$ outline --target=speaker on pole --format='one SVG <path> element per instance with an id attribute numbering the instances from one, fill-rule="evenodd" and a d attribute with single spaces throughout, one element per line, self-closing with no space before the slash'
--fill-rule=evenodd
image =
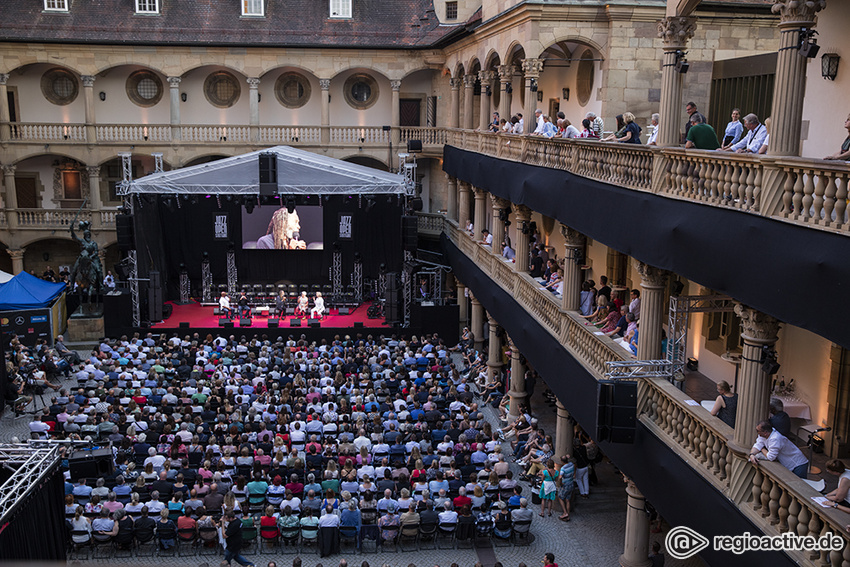
<path id="1" fill-rule="evenodd" d="M 123 214 L 118 214 L 116 217 L 116 232 L 118 249 L 121 251 L 129 251 L 135 249 L 134 230 L 133 222 L 135 218 L 131 215 Z"/>
<path id="2" fill-rule="evenodd" d="M 413 215 L 406 215 L 401 217 L 402 219 L 402 242 L 403 250 L 406 251 L 415 252 L 418 247 L 418 217 Z"/>
<path id="3" fill-rule="evenodd" d="M 148 307 L 149 319 L 152 323 L 163 320 L 163 307 L 162 284 L 161 275 L 159 271 L 149 271 L 148 294 Z"/>

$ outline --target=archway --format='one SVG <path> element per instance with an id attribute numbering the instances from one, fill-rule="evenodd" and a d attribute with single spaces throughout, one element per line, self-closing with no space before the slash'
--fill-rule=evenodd
<path id="1" fill-rule="evenodd" d="M 573 39 L 565 39 L 554 43 L 545 49 L 540 57 L 544 62 L 543 71 L 538 80 L 539 92 L 543 92 L 543 101 L 541 105 L 544 111 L 553 116 L 559 109 L 581 131 L 581 121 L 589 111 L 601 114 L 601 102 L 597 98 L 596 93 L 601 84 L 601 76 L 600 67 L 602 58 L 598 50 L 584 42 Z"/>

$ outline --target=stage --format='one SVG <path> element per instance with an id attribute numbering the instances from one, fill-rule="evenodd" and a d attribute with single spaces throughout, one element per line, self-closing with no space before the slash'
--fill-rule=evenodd
<path id="1" fill-rule="evenodd" d="M 193 300 L 191 303 L 183 305 L 173 302 L 166 302 L 173 307 L 172 315 L 165 321 L 152 325 L 152 329 L 159 330 L 180 328 L 180 323 L 188 323 L 189 329 L 200 329 L 219 328 L 219 316 L 213 314 L 213 306 L 202 306 Z M 355 328 L 355 323 L 362 324 L 362 328 L 393 329 L 385 323 L 385 318 L 371 319 L 367 318 L 367 312 L 370 302 L 366 302 L 351 311 L 350 315 L 340 315 L 337 308 L 331 309 L 320 322 L 320 327 L 324 329 L 344 329 Z M 281 319 L 279 328 L 284 329 L 291 328 L 291 320 L 296 319 L 300 324 L 300 329 L 309 328 L 310 319 L 303 319 L 290 315 Z M 276 320 L 276 317 L 259 316 L 255 315 L 251 321 L 251 328 L 258 329 L 269 329 L 269 319 Z M 239 328 L 239 319 L 233 317 L 234 328 Z"/>

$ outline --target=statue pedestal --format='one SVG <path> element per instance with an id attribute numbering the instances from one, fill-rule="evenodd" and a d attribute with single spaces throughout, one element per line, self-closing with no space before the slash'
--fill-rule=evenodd
<path id="1" fill-rule="evenodd" d="M 69 317 L 67 330 L 68 340 L 72 342 L 87 342 L 98 341 L 105 335 L 104 326 L 103 310 L 102 305 L 96 304 L 83 304 Z"/>

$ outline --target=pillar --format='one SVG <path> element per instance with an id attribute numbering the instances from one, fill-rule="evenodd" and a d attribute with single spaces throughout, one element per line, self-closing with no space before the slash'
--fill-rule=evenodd
<path id="1" fill-rule="evenodd" d="M 503 251 L 502 243 L 505 235 L 505 226 L 504 222 L 500 217 L 500 212 L 505 209 L 509 209 L 511 204 L 508 200 L 493 196 L 492 199 L 492 209 L 493 219 L 491 225 L 491 233 L 493 237 L 492 246 L 492 251 L 497 254 L 501 255 Z"/>
<path id="2" fill-rule="evenodd" d="M 537 81 L 543 68 L 543 60 L 539 59 L 525 59 L 521 61 L 524 74 L 525 103 L 524 106 L 524 129 L 526 134 L 533 132 L 536 126 L 535 117 L 535 111 L 538 105 L 537 94 L 531 90 L 532 80 Z"/>
<path id="3" fill-rule="evenodd" d="M 492 93 L 488 95 L 487 92 L 487 88 L 491 85 L 494 74 L 492 71 L 482 71 L 478 74 L 481 86 L 480 105 L 479 130 L 486 132 L 489 128 L 491 109 L 491 101 Z"/>
<path id="4" fill-rule="evenodd" d="M 6 211 L 7 224 L 10 231 L 16 230 L 18 226 L 18 215 L 17 211 L 18 205 L 17 200 L 15 176 L 16 165 L 2 165 L 4 177 L 5 192 L 4 195 L 4 203 Z"/>
<path id="5" fill-rule="evenodd" d="M 773 317 L 738 303 L 735 307 L 735 313 L 740 317 L 741 335 L 743 342 L 742 358 L 738 380 L 738 402 L 734 440 L 737 445 L 743 448 L 751 447 L 756 437 L 755 428 L 758 422 L 767 419 L 769 415 L 769 402 L 771 387 L 771 377 L 762 370 L 762 350 L 764 346 L 772 347 L 776 343 L 779 329 L 779 321 Z"/>
<path id="6" fill-rule="evenodd" d="M 664 301 L 664 297 L 668 276 L 668 272 L 638 261 L 635 265 L 636 271 L 640 274 L 641 282 L 640 320 L 637 353 L 637 360 L 658 360 L 662 358 L 661 345 L 661 333 L 665 315 L 667 311 Z"/>
<path id="7" fill-rule="evenodd" d="M 528 272 L 529 256 L 529 235 L 523 229 L 523 223 L 528 223 L 531 218 L 531 210 L 527 207 L 523 205 L 514 205 L 516 220 L 516 237 L 515 250 L 516 254 L 515 271 L 521 273 Z"/>
<path id="8" fill-rule="evenodd" d="M 572 454 L 573 441 L 575 433 L 573 423 L 571 422 L 569 414 L 559 399 L 556 403 L 557 412 L 556 425 L 555 448 L 554 457 L 557 463 L 561 456 Z"/>
<path id="9" fill-rule="evenodd" d="M 586 239 L 583 234 L 567 226 L 562 224 L 561 232 L 565 239 L 564 283 L 562 289 L 562 309 L 569 311 L 578 311 L 580 307 L 580 294 L 583 277 L 581 267 L 577 260 L 582 260 L 585 256 Z"/>
<path id="10" fill-rule="evenodd" d="M 9 76 L 7 73 L 0 73 L 0 142 L 5 142 L 9 140 L 11 136 L 10 116 L 11 116 L 8 104 L 7 83 Z"/>
<path id="11" fill-rule="evenodd" d="M 92 214 L 92 228 L 97 229 L 102 227 L 101 214 L 102 204 L 100 190 L 100 166 L 88 166 L 87 169 L 89 184 L 89 203 Z"/>
<path id="12" fill-rule="evenodd" d="M 458 218 L 460 229 L 465 229 L 467 222 L 472 219 L 470 207 L 470 187 L 468 183 L 459 180 L 458 185 Z"/>
<path id="13" fill-rule="evenodd" d="M 482 238 L 482 232 L 486 225 L 486 213 L 485 208 L 486 192 L 482 189 L 473 186 L 473 189 L 475 201 L 474 206 L 474 230 L 473 237 L 476 241 L 480 241 Z"/>
<path id="14" fill-rule="evenodd" d="M 331 79 L 319 79 L 321 94 L 321 141 L 322 145 L 330 143 L 329 116 L 330 95 L 329 92 Z"/>
<path id="15" fill-rule="evenodd" d="M 454 128 L 460 128 L 460 87 L 462 83 L 461 77 L 450 79 L 451 94 L 449 127 Z"/>
<path id="16" fill-rule="evenodd" d="M 472 307 L 470 328 L 474 336 L 474 346 L 475 350 L 480 351 L 484 343 L 483 328 L 484 311 L 483 307 L 473 294 L 471 297 L 471 303 Z"/>
<path id="17" fill-rule="evenodd" d="M 94 95 L 93 89 L 95 80 L 95 76 L 91 75 L 82 75 L 81 77 L 83 88 L 85 107 L 86 140 L 90 145 L 97 142 L 95 123 L 95 118 Z"/>
<path id="18" fill-rule="evenodd" d="M 450 175 L 446 174 L 447 182 L 447 205 L 446 216 L 448 220 L 458 221 L 458 198 L 457 179 Z"/>
<path id="19" fill-rule="evenodd" d="M 391 109 L 391 139 L 394 146 L 398 146 L 400 139 L 400 96 L 401 80 L 391 80 L 390 83 L 392 92 Z M 390 156 L 390 163 L 392 163 L 392 156 Z"/>
<path id="20" fill-rule="evenodd" d="M 492 383 L 500 372 L 502 367 L 501 346 L 498 334 L 498 324 L 494 318 L 488 312 L 489 334 L 489 346 L 487 367 L 487 382 Z"/>
<path id="21" fill-rule="evenodd" d="M 170 113 L 171 135 L 172 141 L 179 141 L 181 138 L 181 126 L 180 107 L 181 99 L 179 89 L 181 81 L 181 77 L 171 76 L 166 78 L 169 84 L 170 96 Z"/>
<path id="22" fill-rule="evenodd" d="M 815 14 L 826 7 L 826 0 L 818 0 L 805 2 L 780 0 L 774 3 L 773 12 L 780 14 L 780 46 L 778 51 L 771 119 L 771 133 L 768 151 L 769 155 L 788 156 L 798 156 L 800 152 L 800 144 L 803 102 L 805 93 L 807 64 L 809 59 L 800 54 L 797 48 L 801 29 L 805 28 L 811 30 L 815 24 Z M 767 117 L 758 117 L 763 121 Z"/>
<path id="23" fill-rule="evenodd" d="M 676 51 L 685 51 L 689 39 L 693 37 L 696 27 L 696 17 L 670 16 L 658 21 L 658 35 L 663 41 L 662 77 L 659 113 L 660 117 L 659 130 L 656 142 L 658 146 L 680 146 L 680 122 L 682 115 L 682 91 L 683 75 L 675 70 Z"/>
<path id="24" fill-rule="evenodd" d="M 250 140 L 255 143 L 259 141 L 259 127 L 260 121 L 259 98 L 259 94 L 258 89 L 260 82 L 259 78 L 250 77 L 246 79 L 249 86 L 249 120 Z"/>
<path id="25" fill-rule="evenodd" d="M 474 86 L 475 85 L 476 75 L 468 74 L 463 76 L 464 90 L 463 121 L 463 128 L 472 130 L 474 126 L 473 121 Z"/>
<path id="26" fill-rule="evenodd" d="M 510 383 L 508 393 L 510 399 L 509 404 L 509 416 L 508 421 L 511 422 L 518 418 L 520 414 L 520 409 L 525 403 L 527 396 L 525 388 L 525 368 L 520 359 L 520 352 L 513 342 L 509 340 L 511 354 Z"/>
<path id="27" fill-rule="evenodd" d="M 20 249 L 8 249 L 6 250 L 10 257 L 12 261 L 12 265 L 13 275 L 16 275 L 24 271 L 23 261 L 23 257 L 25 252 L 25 247 Z"/>
<path id="28" fill-rule="evenodd" d="M 512 82 L 514 68 L 510 65 L 503 65 L 498 68 L 499 77 L 500 99 L 500 117 L 508 121 L 511 119 L 511 100 L 512 96 L 508 91 L 508 87 Z"/>
<path id="29" fill-rule="evenodd" d="M 645 510 L 645 499 L 632 480 L 627 479 L 627 514 L 625 532 L 624 553 L 619 557 L 619 562 L 622 567 L 651 567 L 652 561 L 648 558 L 649 546 L 649 517 Z"/>
<path id="30" fill-rule="evenodd" d="M 465 294 L 466 288 L 464 284 L 455 277 L 456 283 L 457 297 L 457 301 L 459 309 L 459 322 L 461 328 L 468 325 L 469 321 L 468 320 L 469 316 L 468 311 L 468 299 Z"/>

